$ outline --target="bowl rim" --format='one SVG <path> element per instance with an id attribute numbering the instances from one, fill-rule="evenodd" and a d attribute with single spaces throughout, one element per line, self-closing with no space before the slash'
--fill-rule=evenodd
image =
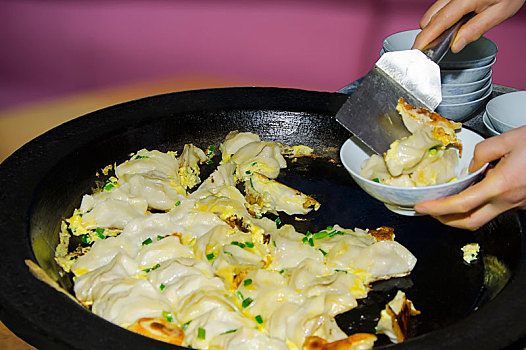
<path id="1" fill-rule="evenodd" d="M 495 128 L 492 124 L 486 112 L 487 111 L 484 111 L 482 119 L 483 123 L 485 126 L 493 135 L 494 136 L 500 135 L 502 133 L 495 129 Z"/>
<path id="2" fill-rule="evenodd" d="M 474 104 L 480 103 L 490 96 L 493 91 L 492 84 L 490 86 L 491 88 L 480 98 L 479 99 L 467 102 L 454 104 L 441 104 L 438 106 L 443 107 L 451 107 L 468 106 Z"/>
<path id="3" fill-rule="evenodd" d="M 491 121 L 495 120 L 499 123 L 511 128 L 511 129 L 519 127 L 520 126 L 515 126 L 506 121 L 504 121 L 496 116 L 495 114 L 491 113 L 490 108 L 496 103 L 504 99 L 508 99 L 510 95 L 525 95 L 526 98 L 526 91 L 520 91 L 515 91 L 497 96 L 492 99 L 487 103 L 485 107 L 485 111 L 487 114 L 489 120 Z"/>
<path id="4" fill-rule="evenodd" d="M 442 99 L 446 98 L 450 98 L 452 97 L 456 98 L 469 97 L 477 94 L 482 92 L 482 94 L 484 94 L 488 91 L 485 91 L 490 88 L 492 84 L 492 80 L 490 79 L 489 81 L 484 84 L 482 88 L 479 89 L 469 93 L 464 94 L 452 95 L 446 95 L 442 94 Z"/>
<path id="5" fill-rule="evenodd" d="M 496 57 L 494 57 L 487 65 L 479 67 L 469 68 L 461 69 L 463 68 L 457 69 L 442 69 L 440 70 L 441 74 L 444 73 L 466 72 L 474 72 L 491 68 L 496 62 Z"/>
<path id="6" fill-rule="evenodd" d="M 452 87 L 470 86 L 471 85 L 479 84 L 484 81 L 487 80 L 491 79 L 492 81 L 492 70 L 490 69 L 488 73 L 482 78 L 478 80 L 464 83 L 442 83 L 441 86 Z"/>
<path id="7" fill-rule="evenodd" d="M 442 184 L 426 186 L 415 186 L 409 187 L 388 185 L 373 181 L 361 176 L 357 173 L 347 164 L 343 156 L 344 146 L 354 142 L 351 140 L 358 140 L 361 144 L 361 141 L 356 136 L 352 136 L 344 142 L 340 149 L 340 159 L 342 163 L 346 169 L 353 177 L 355 176 L 366 183 L 371 184 L 379 188 L 392 189 L 405 190 L 409 190 L 413 192 L 422 191 L 445 188 L 457 183 L 460 181 L 464 181 L 476 177 L 482 173 L 488 167 L 488 163 L 484 164 L 481 168 L 474 172 L 468 174 L 466 177 Z M 482 139 L 478 142 L 482 142 L 485 138 L 483 136 L 476 132 L 467 128 L 463 127 L 462 130 L 480 137 Z"/>
<path id="8" fill-rule="evenodd" d="M 491 54 L 482 56 L 478 58 L 467 60 L 458 61 L 456 60 L 447 60 L 445 56 L 441 63 L 448 64 L 463 64 L 468 65 L 472 64 L 489 59 L 491 57 L 495 58 L 498 52 L 498 47 L 496 43 L 491 39 L 485 36 L 481 36 L 475 41 L 485 41 L 490 47 Z M 382 39 L 382 48 L 385 52 L 394 51 L 398 50 L 389 50 L 386 46 L 388 43 L 389 39 L 395 36 L 410 35 L 414 33 L 420 33 L 423 29 L 418 28 L 412 29 L 398 31 L 390 34 L 386 36 Z M 462 68 L 456 68 L 459 69 L 464 69 Z"/>

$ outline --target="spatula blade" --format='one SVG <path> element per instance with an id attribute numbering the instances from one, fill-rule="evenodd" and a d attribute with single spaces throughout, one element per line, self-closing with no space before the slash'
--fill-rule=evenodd
<path id="1" fill-rule="evenodd" d="M 387 151 L 391 143 L 398 139 L 410 135 L 396 109 L 399 98 L 403 97 L 408 104 L 434 110 L 441 100 L 440 73 L 438 65 L 430 60 L 421 52 L 417 50 L 409 50 L 405 52 L 394 52 L 385 54 L 365 77 L 361 83 L 342 106 L 336 115 L 336 120 L 355 135 L 375 152 L 381 154 Z"/>

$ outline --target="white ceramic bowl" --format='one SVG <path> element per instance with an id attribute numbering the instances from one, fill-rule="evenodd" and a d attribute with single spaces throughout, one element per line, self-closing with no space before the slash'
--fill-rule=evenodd
<path id="1" fill-rule="evenodd" d="M 452 70 L 441 69 L 441 84 L 453 84 L 474 82 L 483 79 L 491 70 L 492 65 L 497 61 L 495 57 L 491 62 L 484 66 L 480 67 L 464 69 L 450 69 Z"/>
<path id="2" fill-rule="evenodd" d="M 486 111 L 491 122 L 497 131 L 503 132 L 526 125 L 526 91 L 517 91 L 497 96 L 489 101 L 486 106 Z"/>
<path id="3" fill-rule="evenodd" d="M 497 46 L 493 41 L 485 37 L 480 37 L 479 39 L 469 44 L 457 54 L 454 54 L 450 52 L 445 56 L 440 63 L 440 66 L 444 69 L 460 69 L 480 67 L 485 66 L 491 62 L 495 57 L 498 51 Z"/>
<path id="4" fill-rule="evenodd" d="M 474 101 L 478 99 L 485 95 L 491 87 L 491 80 L 489 80 L 482 88 L 476 91 L 465 94 L 449 95 L 442 95 L 442 102 L 440 103 L 447 104 L 451 104 Z"/>
<path id="5" fill-rule="evenodd" d="M 486 128 L 490 134 L 490 135 L 495 136 L 500 134 L 501 133 L 497 131 L 489 119 L 487 114 L 488 113 L 484 112 L 483 117 L 483 123 Z"/>
<path id="6" fill-rule="evenodd" d="M 487 82 L 492 80 L 492 71 L 490 70 L 487 75 L 483 78 L 477 81 L 465 83 L 452 84 L 442 83 L 441 87 L 442 95 L 444 96 L 461 95 L 470 93 L 481 89 Z"/>
<path id="7" fill-rule="evenodd" d="M 391 210 L 399 214 L 412 216 L 418 215 L 413 208 L 415 204 L 423 201 L 441 198 L 455 194 L 460 192 L 476 180 L 485 169 L 487 165 L 473 173 L 468 173 L 467 169 L 472 158 L 476 144 L 485 138 L 474 132 L 463 128 L 457 135 L 463 146 L 463 151 L 457 168 L 458 180 L 448 183 L 438 185 L 422 187 L 399 187 L 382 184 L 367 179 L 359 175 L 361 168 L 363 162 L 370 157 L 372 151 L 354 136 L 347 140 L 343 145 L 340 151 L 340 157 L 343 164 L 354 180 L 360 187 L 370 195 L 383 203 Z"/>
<path id="8" fill-rule="evenodd" d="M 445 55 L 439 65 L 444 69 L 460 69 L 480 67 L 485 66 L 491 62 L 495 57 L 497 53 L 497 45 L 488 38 L 482 37 L 477 40 L 469 44 L 460 52 L 456 54 L 449 52 Z M 385 52 L 411 49 L 416 37 L 421 30 L 415 29 L 395 33 L 387 37 L 383 40 L 382 47 Z"/>
<path id="9" fill-rule="evenodd" d="M 436 108 L 435 112 L 447 118 L 452 120 L 461 122 L 466 120 L 474 114 L 478 110 L 482 107 L 485 102 L 490 96 L 492 92 L 492 86 L 490 86 L 490 89 L 479 99 L 467 102 L 457 103 L 452 104 L 442 103 Z"/>

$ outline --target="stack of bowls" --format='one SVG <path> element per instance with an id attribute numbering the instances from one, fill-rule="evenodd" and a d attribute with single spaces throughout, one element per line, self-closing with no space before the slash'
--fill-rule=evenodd
<path id="1" fill-rule="evenodd" d="M 485 126 L 492 135 L 497 135 L 503 132 L 526 125 L 526 115 L 524 111 L 526 111 L 526 91 L 517 91 L 498 96 L 490 100 L 486 106 L 485 112 L 483 116 L 483 121 Z"/>
<path id="2" fill-rule="evenodd" d="M 483 106 L 492 93 L 492 66 L 496 60 L 497 47 L 495 43 L 485 37 L 481 37 L 476 41 L 469 44 L 460 52 L 456 54 L 448 52 L 439 64 L 441 72 L 442 90 L 442 103 L 436 108 L 436 112 L 449 119 L 457 121 L 464 121 L 475 115 L 478 110 Z M 380 54 L 387 52 L 411 49 L 415 39 L 420 29 L 400 32 L 391 35 L 384 39 Z"/>

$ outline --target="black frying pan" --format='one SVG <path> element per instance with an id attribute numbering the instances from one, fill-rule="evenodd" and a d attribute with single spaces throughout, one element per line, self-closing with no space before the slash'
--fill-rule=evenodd
<path id="1" fill-rule="evenodd" d="M 71 290 L 71 276 L 61 276 L 53 258 L 61 220 L 69 216 L 80 203 L 82 194 L 90 192 L 97 180 L 95 172 L 108 164 L 123 162 L 129 154 L 141 148 L 181 151 L 185 142 L 201 146 L 218 145 L 230 130 L 253 131 L 263 139 L 311 146 L 326 157 L 314 159 L 301 159 L 282 172 L 280 181 L 314 196 L 322 205 L 319 211 L 308 215 L 308 221 L 294 223 L 299 231 L 316 231 L 335 223 L 350 228 L 375 228 L 381 225 L 394 226 L 397 240 L 410 249 L 419 260 L 411 276 L 375 283 L 368 299 L 360 301 L 359 307 L 337 317 L 338 324 L 347 332 L 372 332 L 380 310 L 401 288 L 422 312 L 411 324 L 409 341 L 393 347 L 403 349 L 496 349 L 524 345 L 526 334 L 526 273 L 523 228 L 526 221 L 524 212 L 507 212 L 474 233 L 444 226 L 429 217 L 404 217 L 393 213 L 361 190 L 341 166 L 328 159 L 339 160 L 337 151 L 350 134 L 334 120 L 334 115 L 346 98 L 343 94 L 272 88 L 230 88 L 181 92 L 145 98 L 97 111 L 59 126 L 25 145 L 0 165 L 0 283 L 0 317 L 13 332 L 40 349 L 173 349 L 177 347 L 135 334 L 103 320 L 31 275 L 23 260 L 30 259 L 37 263 L 64 288 Z M 480 243 L 483 255 L 476 263 L 469 265 L 463 262 L 460 248 L 471 241 Z M 377 346 L 392 346 L 384 337 L 380 337 Z M 282 216 L 284 222 L 292 219 Z"/>

